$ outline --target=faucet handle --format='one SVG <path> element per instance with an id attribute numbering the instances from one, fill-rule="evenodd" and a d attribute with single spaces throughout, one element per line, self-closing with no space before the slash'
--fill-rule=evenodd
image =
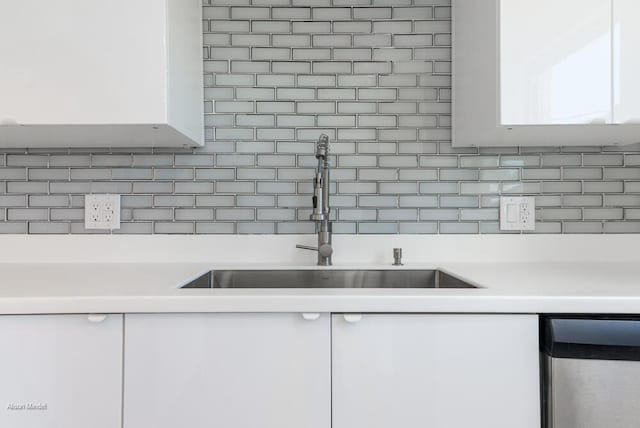
<path id="1" fill-rule="evenodd" d="M 298 244 L 297 243 L 296 248 L 301 249 L 313 251 L 318 251 L 320 250 L 316 247 L 306 245 Z"/>
<path id="2" fill-rule="evenodd" d="M 329 244 L 322 244 L 319 248 L 317 247 L 310 246 L 298 244 L 297 243 L 296 248 L 301 249 L 319 252 L 323 257 L 329 257 L 333 254 L 333 249 L 331 245 Z"/>

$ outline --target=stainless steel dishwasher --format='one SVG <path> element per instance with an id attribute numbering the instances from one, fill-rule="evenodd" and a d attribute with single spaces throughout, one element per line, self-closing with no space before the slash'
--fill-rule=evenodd
<path id="1" fill-rule="evenodd" d="M 543 407 L 546 428 L 623 428 L 640 427 L 640 317 L 574 316 L 551 316 L 542 318 Z"/>

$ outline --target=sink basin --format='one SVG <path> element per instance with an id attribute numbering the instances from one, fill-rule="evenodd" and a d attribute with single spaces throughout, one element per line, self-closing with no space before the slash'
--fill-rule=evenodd
<path id="1" fill-rule="evenodd" d="M 439 270 L 403 270 L 221 270 L 211 271 L 185 285 L 181 288 L 316 288 L 413 288 L 420 289 L 441 288 L 454 289 L 452 288 L 472 289 L 477 287 Z"/>

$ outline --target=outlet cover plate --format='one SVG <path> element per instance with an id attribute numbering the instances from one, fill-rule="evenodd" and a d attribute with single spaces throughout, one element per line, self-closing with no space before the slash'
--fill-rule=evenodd
<path id="1" fill-rule="evenodd" d="M 111 230 L 120 228 L 120 195 L 108 194 L 93 194 L 89 195 L 85 195 L 85 229 L 96 229 Z"/>
<path id="2" fill-rule="evenodd" d="M 535 230 L 535 197 L 500 197 L 500 229 L 503 231 L 531 231 Z"/>

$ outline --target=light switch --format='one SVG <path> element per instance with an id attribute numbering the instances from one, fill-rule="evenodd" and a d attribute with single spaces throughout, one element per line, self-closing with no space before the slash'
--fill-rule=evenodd
<path id="1" fill-rule="evenodd" d="M 535 230 L 535 197 L 501 197 L 500 202 L 500 229 L 504 231 L 528 231 Z"/>

